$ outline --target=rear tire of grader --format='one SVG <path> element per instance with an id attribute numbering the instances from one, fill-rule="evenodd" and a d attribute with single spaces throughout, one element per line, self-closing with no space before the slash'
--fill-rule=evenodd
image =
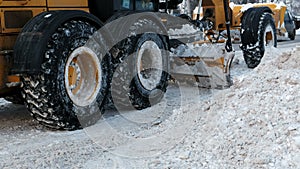
<path id="1" fill-rule="evenodd" d="M 167 51 L 168 49 L 168 38 L 166 33 L 166 29 L 162 26 L 163 24 L 155 17 L 146 17 L 152 14 L 146 14 L 140 18 L 133 19 L 129 22 L 123 22 L 121 18 L 124 28 L 129 28 L 128 32 L 130 36 L 120 42 L 117 46 L 122 52 L 116 59 L 118 62 L 112 79 L 111 96 L 115 107 L 119 110 L 127 110 L 134 109 L 141 110 L 151 106 L 161 101 L 167 88 L 169 75 L 168 74 L 169 56 Z"/>
<path id="2" fill-rule="evenodd" d="M 102 109 L 102 105 L 107 92 L 108 66 L 108 59 L 102 58 L 91 49 L 84 46 L 95 32 L 101 27 L 100 23 L 97 23 L 98 19 L 85 12 L 79 11 L 56 11 L 52 12 L 46 12 L 41 14 L 26 24 L 21 33 L 30 34 L 34 34 L 41 33 L 44 37 L 35 43 L 46 44 L 45 49 L 40 55 L 43 59 L 41 65 L 41 71 L 35 74 L 27 74 L 22 77 L 23 87 L 23 95 L 26 107 L 34 118 L 40 123 L 53 129 L 73 130 L 88 126 L 94 123 L 101 117 Z M 26 47 L 26 39 L 19 37 L 16 44 L 16 50 L 22 51 L 22 47 Z"/>
<path id="3" fill-rule="evenodd" d="M 241 39 L 242 43 L 241 48 L 243 52 L 245 62 L 249 68 L 254 68 L 258 66 L 261 60 L 264 55 L 266 48 L 272 46 L 277 48 L 277 39 L 275 25 L 274 20 L 271 13 L 267 11 L 265 7 L 260 8 L 251 8 L 247 10 L 244 14 L 242 19 L 241 32 Z"/>
<path id="4" fill-rule="evenodd" d="M 295 40 L 296 34 L 296 30 L 294 28 L 293 32 L 288 34 L 288 36 L 290 39 L 291 40 Z"/>

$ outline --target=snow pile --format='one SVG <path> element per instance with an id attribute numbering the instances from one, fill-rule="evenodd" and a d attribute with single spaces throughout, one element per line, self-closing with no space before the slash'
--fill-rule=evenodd
<path id="1" fill-rule="evenodd" d="M 277 3 L 277 5 L 276 9 L 281 9 L 281 7 L 286 7 L 286 4 L 285 3 L 281 1 L 282 2 Z"/>
<path id="2" fill-rule="evenodd" d="M 216 58 L 220 57 L 220 54 L 224 53 L 222 49 L 224 48 L 224 44 L 217 44 L 205 43 L 200 45 L 198 44 L 194 44 L 188 43 L 190 44 L 179 45 L 176 49 L 172 48 L 171 49 L 171 55 L 175 57 L 179 56 L 184 57 L 199 57 Z"/>
<path id="3" fill-rule="evenodd" d="M 237 78 L 232 88 L 224 93 L 224 98 L 216 98 L 215 103 L 212 103 L 208 117 L 212 119 L 211 125 L 207 131 L 213 131 L 206 142 L 210 142 L 207 149 L 216 149 L 217 153 L 215 158 L 220 160 L 222 163 L 234 166 L 247 166 L 251 168 L 265 167 L 292 168 L 300 168 L 300 160 L 300 100 L 300 51 L 294 51 L 290 53 L 284 53 L 278 56 L 279 51 L 274 48 L 268 51 L 261 63 L 253 72 L 253 74 L 240 77 Z M 223 109 L 219 110 L 221 103 L 223 103 Z"/>
<path id="4" fill-rule="evenodd" d="M 296 49 L 295 49 L 291 52 L 285 52 L 278 56 L 279 50 L 275 48 L 267 49 L 266 54 L 263 58 L 262 61 L 262 63 L 258 66 L 257 71 L 258 69 L 258 73 L 262 73 L 266 71 L 265 69 L 269 69 L 271 67 L 275 69 L 271 71 L 280 71 L 280 73 L 290 73 L 291 69 L 295 69 L 296 72 L 300 67 L 300 60 L 299 56 L 300 50 L 298 46 Z M 275 59 L 272 58 L 275 56 Z"/>
<path id="5" fill-rule="evenodd" d="M 200 114 L 199 118 L 195 119 L 195 123 L 191 130 L 187 133 L 187 138 L 174 150 L 159 158 L 159 162 L 154 163 L 151 167 L 177 168 L 179 164 L 180 168 L 280 168 L 300 168 L 300 96 L 300 51 L 295 51 L 281 54 L 278 49 L 272 48 L 267 51 L 261 64 L 255 70 L 247 69 L 251 73 L 239 74 L 234 77 L 234 85 L 229 89 L 214 92 L 210 101 L 205 101 L 193 106 L 189 105 L 183 108 L 186 112 Z"/>
<path id="6" fill-rule="evenodd" d="M 246 4 L 242 7 L 240 11 L 243 12 L 247 11 L 248 9 L 254 7 L 254 5 L 250 3 Z"/>
<path id="7" fill-rule="evenodd" d="M 7 105 L 9 102 L 2 98 L 0 98 L 0 110 L 1 110 L 6 107 L 7 107 Z"/>
<path id="8" fill-rule="evenodd" d="M 168 34 L 173 35 L 173 36 L 176 35 L 180 35 L 193 34 L 197 33 L 199 31 L 194 25 L 188 24 L 184 24 L 180 29 L 178 28 L 173 29 L 169 29 Z"/>

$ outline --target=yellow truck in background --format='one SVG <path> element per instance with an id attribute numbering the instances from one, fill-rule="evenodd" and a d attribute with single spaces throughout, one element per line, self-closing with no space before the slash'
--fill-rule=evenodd
<path id="1" fill-rule="evenodd" d="M 232 30 L 239 30 L 240 32 L 243 14 L 250 8 L 265 7 L 271 8 L 275 24 L 276 32 L 277 36 L 286 36 L 293 40 L 295 39 L 295 30 L 300 28 L 300 23 L 297 18 L 288 10 L 287 11 L 287 6 L 282 3 L 257 3 L 237 4 L 231 2 L 229 6 L 230 6 L 231 12 L 231 24 Z M 193 12 L 193 19 L 196 19 L 198 10 L 198 6 Z M 208 6 L 204 6 L 200 11 L 200 17 L 203 17 L 203 11 L 205 11 L 207 7 Z M 216 18 L 216 20 L 221 20 L 217 18 Z M 239 40 L 241 39 L 236 39 Z"/>
<path id="2" fill-rule="evenodd" d="M 297 28 L 293 17 L 290 17 L 287 8 L 284 4 L 270 3 L 258 3 L 236 4 L 232 2 L 229 5 L 229 29 L 230 27 L 233 43 L 235 40 L 241 42 L 240 46 L 243 52 L 244 58 L 249 68 L 253 68 L 257 66 L 264 54 L 264 46 L 277 46 L 277 37 L 282 36 L 288 36 L 291 40 L 295 39 Z M 226 26 L 222 21 L 224 17 L 223 14 L 218 12 L 222 10 L 223 6 L 221 1 L 214 1 L 200 0 L 199 5 L 193 12 L 192 20 L 196 20 L 199 18 L 201 22 L 207 22 L 209 26 L 207 30 L 211 34 L 207 38 L 212 41 L 220 41 L 224 38 L 227 39 Z"/>
<path id="3" fill-rule="evenodd" d="M 241 18 L 244 12 L 248 10 L 250 8 L 263 7 L 267 7 L 271 9 L 273 14 L 273 16 L 275 23 L 276 32 L 277 36 L 286 36 L 293 40 L 295 39 L 296 34 L 295 32 L 296 28 L 294 19 L 291 14 L 287 9 L 287 6 L 282 3 L 258 3 L 250 4 L 252 3 L 244 4 L 237 4 L 231 3 L 230 6 L 232 10 L 232 19 L 233 27 L 234 27 L 238 29 L 240 25 Z"/>

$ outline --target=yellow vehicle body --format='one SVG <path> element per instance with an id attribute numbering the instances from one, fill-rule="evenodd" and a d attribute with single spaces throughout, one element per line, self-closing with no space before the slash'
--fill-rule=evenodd
<path id="1" fill-rule="evenodd" d="M 282 4 L 270 3 L 257 3 L 251 4 L 251 3 L 239 5 L 221 0 L 200 0 L 198 8 L 194 9 L 193 19 L 206 34 L 205 39 L 214 43 L 219 42 L 223 42 L 227 39 L 229 41 L 241 43 L 240 47 L 243 52 L 244 58 L 248 67 L 253 68 L 259 64 L 265 52 L 265 47 L 270 46 L 277 47 L 277 36 L 281 36 L 289 33 L 285 27 L 285 20 L 286 6 Z"/>
<path id="2" fill-rule="evenodd" d="M 12 54 L 14 45 L 17 37 L 23 26 L 32 18 L 40 13 L 45 11 L 60 10 L 74 10 L 78 9 L 80 10 L 89 11 L 88 4 L 88 0 L 0 0 L 0 16 L 1 20 L 0 25 L 0 84 L 0 95 L 10 92 L 10 90 L 15 90 L 10 87 L 16 85 L 21 81 L 19 77 L 14 75 L 10 76 L 9 73 L 10 67 L 12 63 Z"/>
<path id="3" fill-rule="evenodd" d="M 277 34 L 279 35 L 283 35 L 286 31 L 285 27 L 284 26 L 284 17 L 287 7 L 283 5 L 274 3 L 256 3 L 254 4 L 249 4 L 243 5 L 231 4 L 230 6 L 232 13 L 232 27 L 234 27 L 239 28 L 241 24 L 241 17 L 243 16 L 243 12 L 247 9 L 251 7 L 268 7 L 272 10 L 276 28 L 277 30 Z"/>
<path id="4" fill-rule="evenodd" d="M 284 26 L 284 17 L 287 7 L 284 5 L 273 3 L 267 3 L 241 4 L 243 5 L 231 3 L 229 5 L 230 9 L 231 27 L 233 29 L 240 29 L 241 25 L 241 19 L 243 15 L 244 12 L 248 9 L 254 7 L 268 7 L 272 10 L 276 28 L 277 30 L 277 34 L 279 35 L 283 35 L 287 32 Z M 202 18 L 204 14 L 203 13 L 208 10 L 212 10 L 214 14 L 211 17 L 207 18 L 211 20 L 214 22 L 214 26 L 212 29 L 217 31 L 221 31 L 226 29 L 226 26 L 224 22 L 225 18 L 224 13 L 223 0 L 203 0 L 202 3 L 202 8 L 200 11 L 200 18 Z M 198 9 L 195 9 L 193 15 L 193 19 L 196 19 L 197 15 Z"/>

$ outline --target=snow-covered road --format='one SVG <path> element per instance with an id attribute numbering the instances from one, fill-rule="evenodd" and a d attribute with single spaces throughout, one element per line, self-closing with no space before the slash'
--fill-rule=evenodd
<path id="1" fill-rule="evenodd" d="M 106 113 L 102 120 L 92 127 L 76 131 L 52 131 L 38 124 L 30 116 L 24 106 L 11 104 L 0 98 L 0 168 L 106 168 L 204 168 L 300 168 L 300 58 L 300 49 L 296 51 L 297 40 L 292 45 L 285 42 L 279 45 L 278 49 L 272 48 L 263 59 L 262 64 L 254 70 L 246 68 L 241 51 L 237 51 L 235 60 L 232 66 L 232 73 L 234 84 L 231 88 L 223 90 L 214 90 L 198 89 L 187 84 L 171 84 L 162 103 L 140 112 L 126 112 L 118 114 L 111 112 Z M 295 39 L 300 39 L 299 35 Z"/>

